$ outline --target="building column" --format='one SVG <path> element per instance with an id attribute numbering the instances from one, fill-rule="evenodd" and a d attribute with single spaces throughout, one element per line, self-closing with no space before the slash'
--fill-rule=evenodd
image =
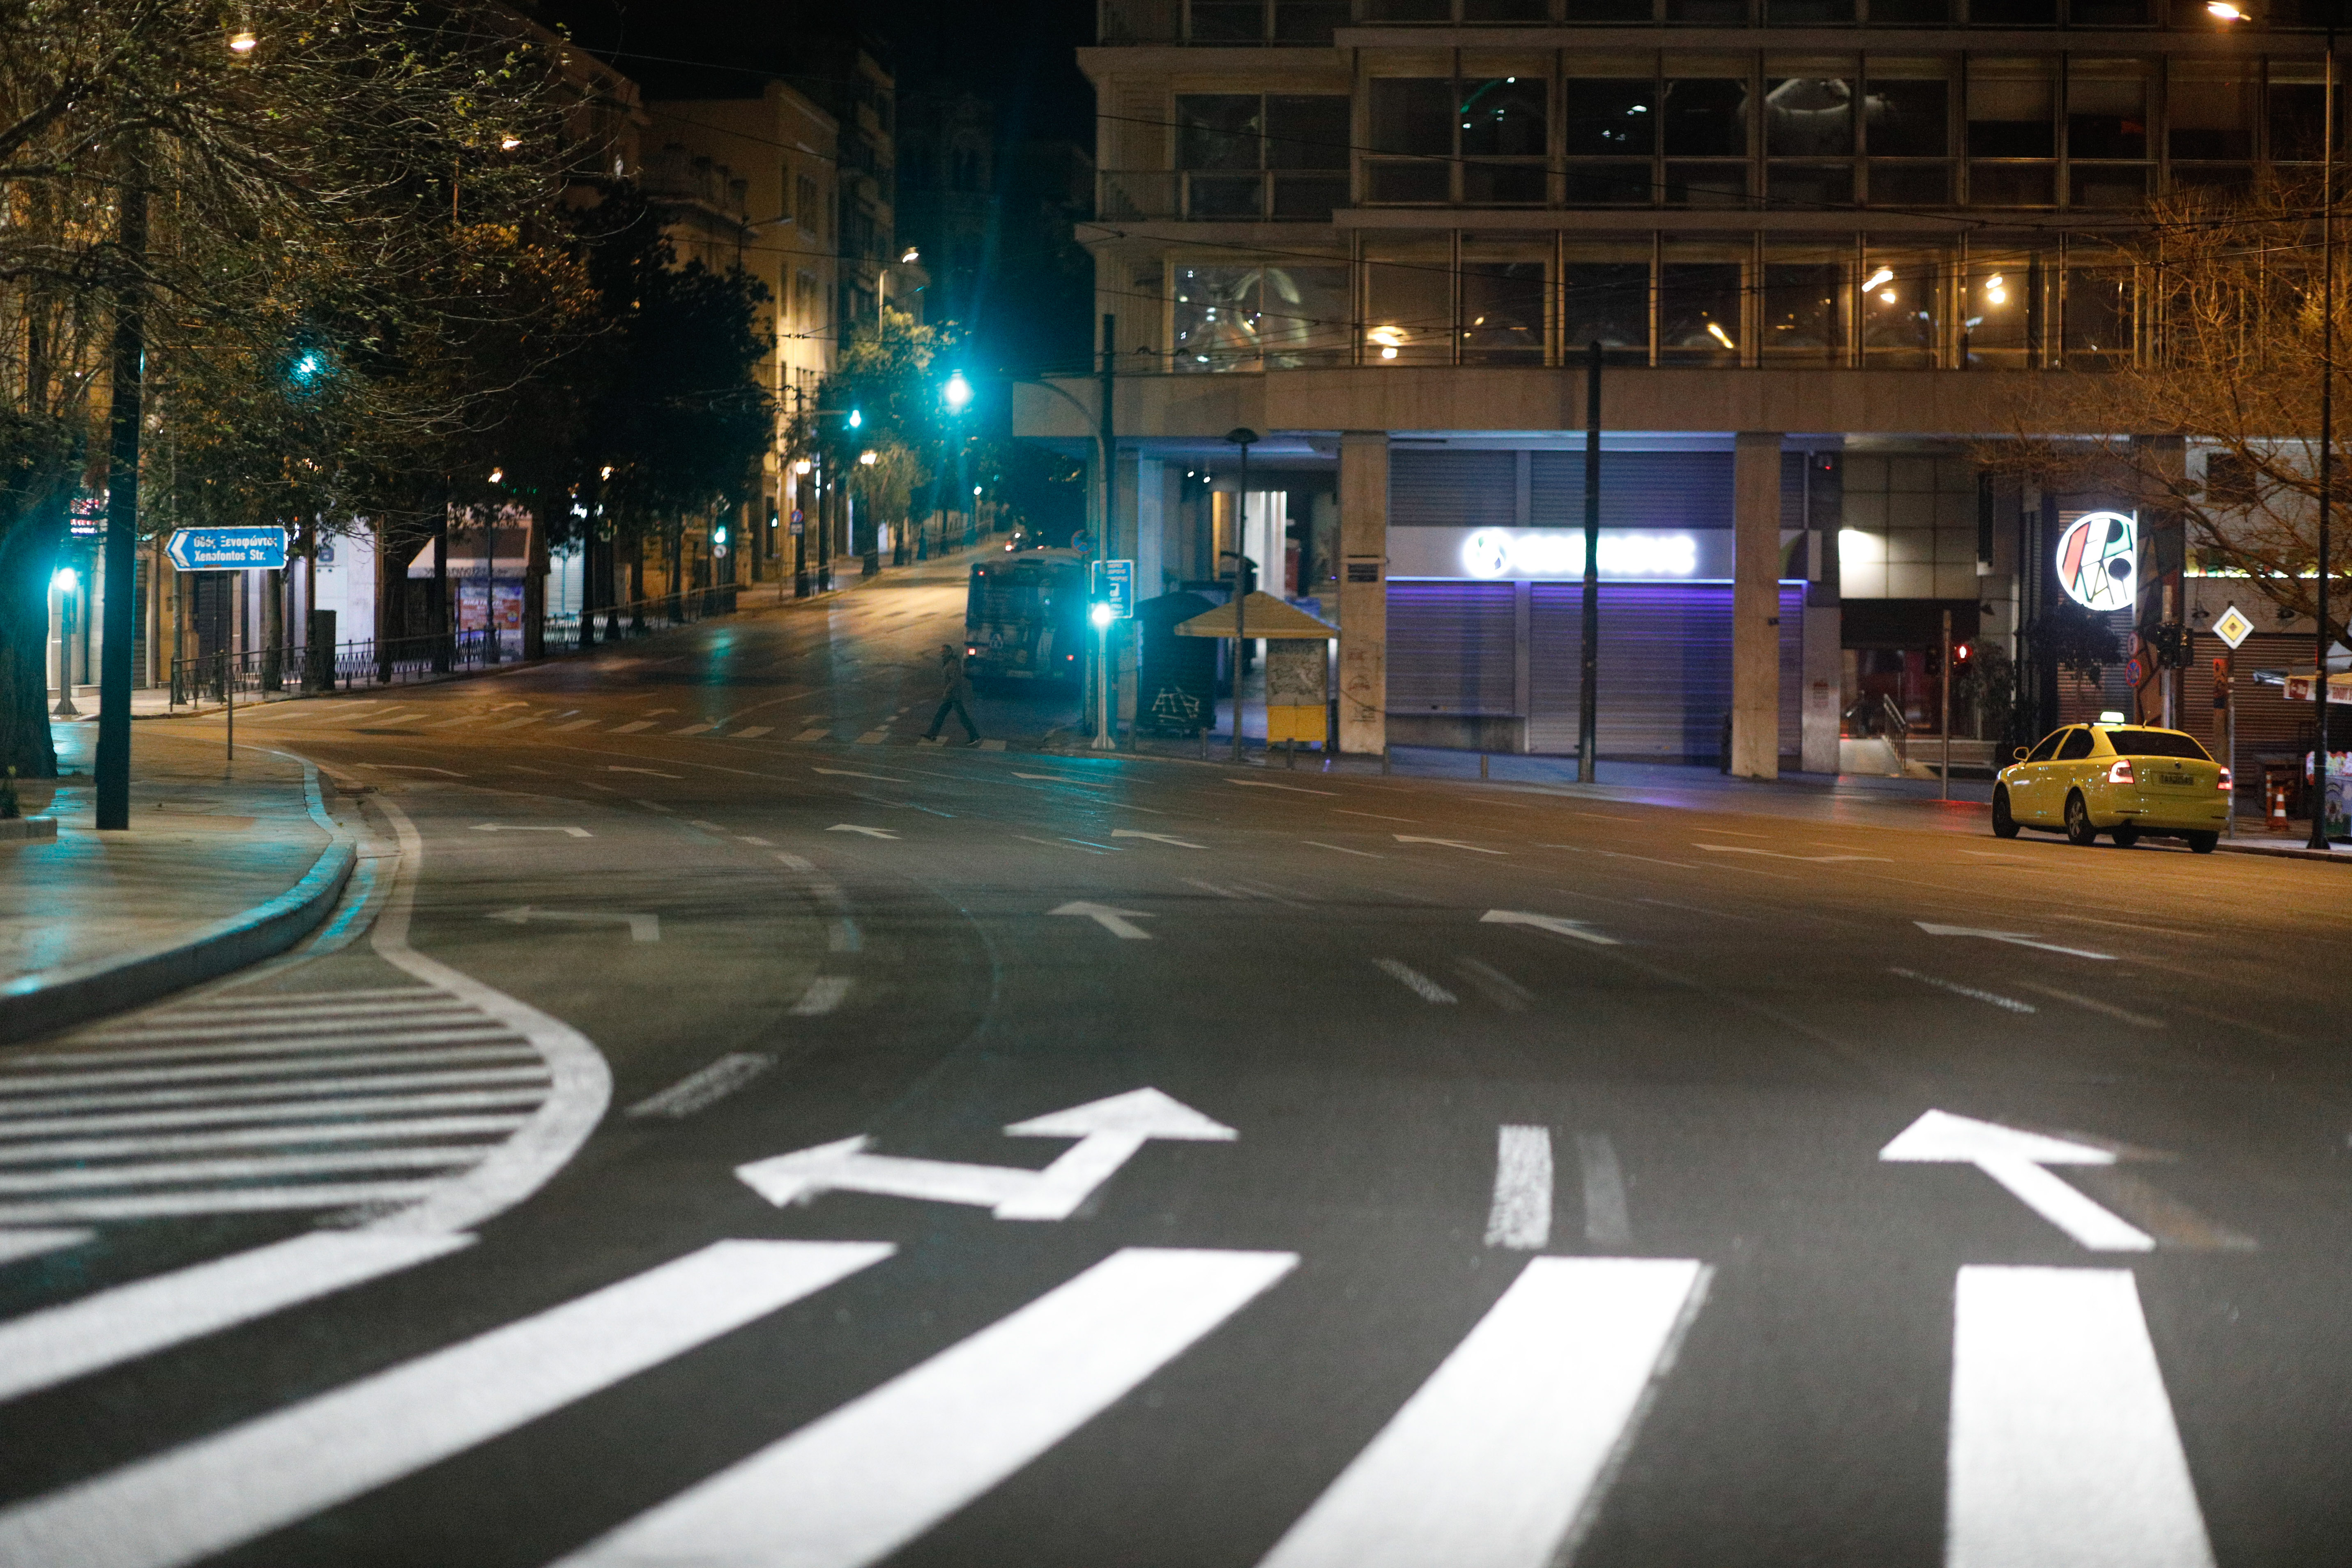
<path id="1" fill-rule="evenodd" d="M 1740 777 L 1769 780 L 1778 778 L 1780 684 L 1779 578 L 1780 567 L 1780 433 L 1740 431 L 1736 437 L 1734 486 L 1735 553 L 1731 773 Z"/>
<path id="2" fill-rule="evenodd" d="M 1345 754 L 1379 754 L 1386 750 L 1386 542 L 1389 494 L 1389 442 L 1385 431 L 1343 433 L 1339 451 L 1339 749 Z"/>

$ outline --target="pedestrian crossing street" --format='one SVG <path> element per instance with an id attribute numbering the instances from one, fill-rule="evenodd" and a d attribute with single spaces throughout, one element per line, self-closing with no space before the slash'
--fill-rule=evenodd
<path id="1" fill-rule="evenodd" d="M 1251 1304 L 1289 1285 L 1301 1259 L 1291 1252 L 1138 1247 L 1117 1250 L 997 1320 L 570 1550 L 560 1568 L 751 1563 L 844 1568 L 882 1561 L 1012 1478 L 1212 1336 L 1251 1334 Z M 164 1568 L 235 1548 L 492 1441 L 846 1280 L 891 1267 L 898 1248 L 880 1241 L 721 1240 L 518 1321 L 0 1511 L 0 1563 Z M 1705 1310 L 1712 1269 L 1695 1259 L 1536 1256 L 1262 1556 L 1259 1568 L 1538 1568 L 1564 1560 L 1605 1496 L 1688 1327 Z M 2032 1563 L 2210 1568 L 2213 1557 L 2129 1270 L 1969 1266 L 1955 1279 L 1946 1542 L 1948 1568 Z M 82 1300 L 0 1327 L 0 1368 L 48 1352 L 50 1371 L 76 1376 L 451 1251 L 467 1238 L 320 1233 Z M 61 1369 L 57 1346 L 110 1346 Z"/>
<path id="2" fill-rule="evenodd" d="M 536 1046 L 509 1025 L 436 988 L 411 985 L 319 993 L 216 994 L 140 1012 L 68 1037 L 52 1047 L 0 1058 L 0 1258 L 78 1237 L 74 1226 L 191 1215 L 387 1208 L 416 1202 L 473 1169 L 531 1119 L 551 1094 L 551 1072 Z"/>

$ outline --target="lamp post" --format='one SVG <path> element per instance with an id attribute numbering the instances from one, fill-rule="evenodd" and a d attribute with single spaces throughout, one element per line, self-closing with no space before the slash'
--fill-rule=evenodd
<path id="1" fill-rule="evenodd" d="M 1247 468 L 1250 447 L 1262 438 L 1258 433 L 1247 427 L 1234 427 L 1224 438 L 1240 448 L 1241 459 L 1234 515 L 1234 596 L 1235 633 L 1232 674 L 1233 726 L 1232 757 L 1236 765 L 1244 760 L 1244 654 L 1245 647 L 1245 603 L 1248 592 L 1246 542 Z"/>
<path id="2" fill-rule="evenodd" d="M 58 569 L 51 581 L 59 596 L 59 698 L 52 711 L 55 717 L 80 717 L 80 712 L 72 699 L 73 644 L 77 627 L 76 613 L 79 574 L 72 566 Z"/>

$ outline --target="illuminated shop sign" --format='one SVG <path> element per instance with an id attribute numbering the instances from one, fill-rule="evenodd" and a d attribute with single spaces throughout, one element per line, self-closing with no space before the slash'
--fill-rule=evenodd
<path id="1" fill-rule="evenodd" d="M 1393 577 L 1512 580 L 1580 580 L 1584 570 L 1584 537 L 1581 529 L 1544 530 L 1397 528 L 1389 533 L 1390 574 Z M 1609 581 L 1684 581 L 1730 578 L 1733 569 L 1732 531 L 1663 531 L 1608 529 L 1599 534 L 1599 576 Z"/>
<path id="2" fill-rule="evenodd" d="M 2090 610 L 2105 612 L 2129 609 L 2135 605 L 2137 575 L 2136 519 L 2125 513 L 2104 510 L 2083 515 L 2064 529 L 2058 542 L 2055 559 L 2060 584 L 2068 596 Z"/>

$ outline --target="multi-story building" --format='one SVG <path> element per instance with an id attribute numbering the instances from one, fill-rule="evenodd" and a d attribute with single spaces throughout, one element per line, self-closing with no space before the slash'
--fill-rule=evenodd
<path id="1" fill-rule="evenodd" d="M 1103 0 L 1098 47 L 1080 51 L 1099 110 L 1097 311 L 1115 320 L 1118 483 L 1111 536 L 1152 585 L 1210 576 L 1241 514 L 1243 552 L 1340 621 L 1340 743 L 1353 752 L 1406 741 L 1549 751 L 1572 748 L 1577 720 L 1586 355 L 1601 354 L 1601 753 L 1712 758 L 1727 713 L 1737 772 L 1834 768 L 1841 712 L 1884 692 L 1933 727 L 1928 657 L 1949 611 L 1958 639 L 2013 647 L 2047 593 L 2053 531 L 2098 497 L 2042 497 L 1979 471 L 1971 442 L 2012 433 L 2039 378 L 2099 374 L 2143 348 L 2142 278 L 2116 266 L 2105 241 L 2162 191 L 2243 184 L 2321 154 L 2321 38 L 2280 21 L 2232 32 L 2184 0 Z M 1091 384 L 1023 401 L 1019 431 L 1085 451 Z M 1234 426 L 1255 430 L 1249 496 L 1234 503 Z M 2183 615 L 2178 580 L 2152 614 Z"/>
<path id="2" fill-rule="evenodd" d="M 790 423 L 835 363 L 838 126 L 833 117 L 807 97 L 774 80 L 714 72 L 695 79 L 698 93 L 649 100 L 644 188 L 662 206 L 677 258 L 722 272 L 739 267 L 761 282 L 769 297 L 761 326 L 771 345 L 759 373 L 777 406 L 778 435 L 762 459 L 761 497 L 745 506 L 738 526 L 753 581 L 772 574 L 772 563 L 791 563 L 787 521 L 804 500 L 784 440 Z"/>
<path id="3" fill-rule="evenodd" d="M 845 335 L 858 326 L 876 323 L 882 305 L 921 318 L 927 279 L 917 258 L 904 260 L 897 234 L 898 164 L 897 85 L 882 44 L 869 37 L 845 36 L 811 37 L 798 52 L 807 65 L 793 79 L 833 115 L 838 126 L 838 195 L 837 199 L 838 321 Z"/>

